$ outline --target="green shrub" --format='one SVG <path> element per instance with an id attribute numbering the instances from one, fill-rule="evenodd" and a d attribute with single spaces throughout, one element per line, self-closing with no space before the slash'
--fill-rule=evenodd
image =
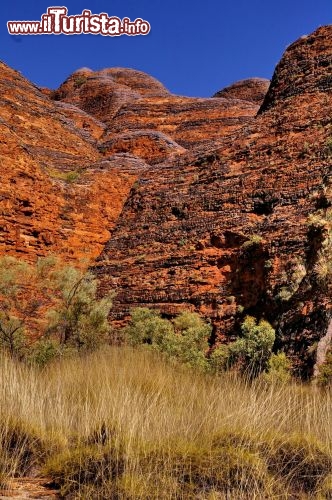
<path id="1" fill-rule="evenodd" d="M 210 366 L 213 372 L 222 372 L 229 368 L 234 367 L 246 373 L 250 376 L 256 376 L 267 368 L 272 353 L 272 349 L 275 339 L 275 332 L 271 325 L 265 320 L 260 320 L 258 324 L 254 317 L 247 316 L 241 326 L 241 332 L 242 336 L 232 343 L 225 345 L 221 345 L 214 349 L 210 357 Z M 271 360 L 272 365 L 275 369 L 276 360 Z"/>
<path id="2" fill-rule="evenodd" d="M 272 353 L 272 349 L 275 339 L 275 331 L 271 325 L 265 320 L 260 320 L 258 324 L 256 318 L 249 316 L 247 316 L 241 326 L 242 337 L 229 345 L 229 351 L 230 363 L 232 364 L 236 363 L 242 370 L 248 372 L 249 374 L 256 375 L 265 369 Z"/>
<path id="3" fill-rule="evenodd" d="M 72 183 L 76 182 L 79 178 L 80 177 L 80 173 L 77 171 L 72 171 L 65 174 L 64 178 L 67 183 Z"/>
<path id="4" fill-rule="evenodd" d="M 261 236 L 254 234 L 255 235 L 251 235 L 249 239 L 244 242 L 241 247 L 244 250 L 248 250 L 257 247 L 262 243 L 263 239 Z"/>
<path id="5" fill-rule="evenodd" d="M 291 377 L 291 364 L 284 352 L 280 352 L 276 354 L 272 354 L 267 364 L 267 372 L 263 374 L 263 379 L 269 382 L 274 383 L 280 382 L 284 383 L 289 381 Z"/>
<path id="6" fill-rule="evenodd" d="M 130 323 L 125 329 L 125 335 L 131 345 L 138 345 L 147 344 L 167 355 L 168 357 L 177 359 L 181 362 L 193 366 L 204 368 L 208 368 L 208 362 L 206 358 L 206 353 L 208 349 L 208 339 L 211 333 L 211 326 L 205 322 L 198 314 L 185 311 L 175 318 L 173 322 L 162 318 L 159 312 L 151 310 L 147 308 L 137 308 L 132 311 Z"/>
<path id="7" fill-rule="evenodd" d="M 215 373 L 219 373 L 224 371 L 228 369 L 230 365 L 230 354 L 229 345 L 222 344 L 215 348 L 212 352 L 210 356 L 210 364 L 211 370 Z"/>
<path id="8" fill-rule="evenodd" d="M 28 356 L 27 356 L 30 362 L 39 366 L 43 367 L 51 361 L 59 357 L 61 352 L 60 348 L 59 343 L 54 340 L 42 338 L 38 341 L 30 348 Z"/>
<path id="9" fill-rule="evenodd" d="M 135 346 L 144 344 L 155 345 L 160 345 L 163 337 L 174 332 L 173 327 L 170 321 L 161 318 L 160 313 L 157 311 L 151 310 L 147 308 L 134 308 L 131 313 L 131 319 L 128 325 L 125 329 L 125 335 L 129 343 Z"/>

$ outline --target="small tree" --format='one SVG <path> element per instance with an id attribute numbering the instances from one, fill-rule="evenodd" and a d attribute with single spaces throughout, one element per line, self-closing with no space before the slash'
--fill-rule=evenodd
<path id="1" fill-rule="evenodd" d="M 51 278 L 55 299 L 55 306 L 48 313 L 49 323 L 47 331 L 48 334 L 55 334 L 59 338 L 60 344 L 73 347 L 79 350 L 84 349 L 90 350 L 95 348 L 103 342 L 107 340 L 110 328 L 107 318 L 111 307 L 111 297 L 109 296 L 98 300 L 96 297 L 97 283 L 96 279 L 92 273 L 85 273 L 84 272 L 69 266 L 63 268 L 54 272 Z"/>
<path id="2" fill-rule="evenodd" d="M 60 346 L 68 346 L 77 349 L 93 349 L 106 339 L 109 331 L 109 325 L 107 319 L 111 305 L 111 296 L 98 300 L 96 296 L 97 281 L 93 275 L 62 264 L 60 260 L 53 257 L 39 259 L 35 265 L 28 264 L 12 257 L 2 257 L 0 261 L 0 346 L 6 349 L 13 355 L 22 356 L 26 347 L 33 344 L 36 351 L 44 353 L 39 356 L 49 360 L 52 352 L 59 352 L 58 348 L 53 349 L 50 343 L 45 341 L 53 336 Z M 38 337 L 42 340 L 37 342 L 32 340 Z"/>

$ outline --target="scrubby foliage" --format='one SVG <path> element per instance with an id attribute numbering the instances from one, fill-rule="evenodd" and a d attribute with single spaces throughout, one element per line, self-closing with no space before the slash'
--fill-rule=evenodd
<path id="1" fill-rule="evenodd" d="M 29 286 L 33 278 L 33 270 L 31 266 L 12 257 L 4 257 L 0 258 L 0 346 L 9 351 L 12 356 L 17 355 L 21 355 L 24 349 L 26 341 L 26 321 L 36 313 L 40 307 L 40 301 L 29 293 L 25 293 L 25 289 Z"/>
<path id="2" fill-rule="evenodd" d="M 268 366 L 267 371 L 264 375 L 264 379 L 272 383 L 279 383 L 277 382 L 284 383 L 290 381 L 291 377 L 291 365 L 290 361 L 287 357 L 284 352 L 280 352 L 276 354 L 272 354 L 268 361 Z"/>
<path id="3" fill-rule="evenodd" d="M 275 332 L 272 326 L 265 320 L 260 320 L 257 324 L 257 320 L 253 317 L 247 316 L 241 326 L 242 337 L 238 339 L 229 346 L 231 362 L 239 363 L 242 367 L 243 370 L 248 370 L 254 373 L 258 373 L 266 369 L 272 350 L 275 339 Z"/>
<path id="4" fill-rule="evenodd" d="M 188 365 L 214 372 L 220 372 L 232 367 L 247 373 L 251 376 L 255 376 L 265 370 L 276 370 L 273 366 L 269 366 L 269 360 L 272 354 L 272 350 L 275 339 L 275 332 L 272 326 L 265 320 L 258 321 L 254 318 L 247 315 L 241 326 L 241 336 L 235 341 L 227 345 L 221 345 L 210 351 L 208 342 L 213 328 L 196 313 L 185 311 L 172 320 L 163 319 L 158 311 L 153 311 L 146 308 L 137 308 L 132 311 L 130 324 L 125 328 L 125 336 L 130 344 L 135 346 L 142 345 L 147 345 L 166 354 L 168 357 L 176 359 Z"/>
<path id="5" fill-rule="evenodd" d="M 321 195 L 327 207 L 319 209 L 308 217 L 308 224 L 310 228 L 320 233 L 322 240 L 320 249 L 318 253 L 314 267 L 314 273 L 320 286 L 331 287 L 332 283 L 332 209 L 330 208 L 331 204 L 331 189 L 326 189 Z"/>
<path id="6" fill-rule="evenodd" d="M 65 349 L 88 350 L 96 348 L 106 339 L 109 332 L 109 325 L 107 319 L 111 304 L 111 298 L 97 299 L 96 294 L 96 280 L 91 273 L 85 273 L 71 266 L 65 265 L 58 260 L 51 257 L 39 259 L 35 265 L 22 262 L 12 257 L 1 257 L 0 265 L 0 346 L 15 356 L 21 359 L 25 357 L 35 361 L 42 365 Z"/>
<path id="7" fill-rule="evenodd" d="M 269 371 L 274 370 L 274 366 L 270 363 L 275 337 L 275 332 L 272 326 L 266 320 L 261 320 L 257 323 L 256 319 L 250 316 L 247 316 L 241 326 L 241 335 L 237 340 L 230 344 L 226 345 L 221 345 L 214 349 L 211 355 L 210 360 L 211 365 L 215 372 L 220 372 L 232 367 L 235 367 L 241 371 L 246 373 L 250 376 L 255 376 L 264 371 Z"/>
<path id="8" fill-rule="evenodd" d="M 207 323 L 196 313 L 185 311 L 179 315 L 172 321 L 161 318 L 160 312 L 150 310 L 146 308 L 137 308 L 132 311 L 130 323 L 125 329 L 125 335 L 131 345 L 150 345 L 152 348 L 164 353 L 170 358 L 176 359 L 188 365 L 198 367 L 205 368 L 209 365 L 206 356 L 209 347 L 208 342 L 212 330 L 211 325 Z"/>

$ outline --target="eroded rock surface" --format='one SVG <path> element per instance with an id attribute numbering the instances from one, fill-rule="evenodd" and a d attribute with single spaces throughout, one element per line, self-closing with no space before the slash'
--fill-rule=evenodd
<path id="1" fill-rule="evenodd" d="M 299 369 L 311 369 L 313 362 L 310 347 L 325 334 L 330 308 L 329 296 L 315 278 L 313 268 L 325 236 L 324 231 L 308 223 L 309 216 L 331 201 L 326 199 L 326 191 L 331 181 L 331 149 L 332 82 L 330 69 L 332 62 L 332 26 L 319 28 L 313 35 L 301 39 L 288 48 L 277 68 L 261 109 L 255 120 L 231 135 L 225 135 L 214 148 L 211 144 L 203 153 L 191 152 L 152 168 L 142 177 L 136 190 L 132 192 L 113 234 L 95 268 L 101 280 L 101 290 L 115 289 L 117 294 L 112 315 L 115 324 L 125 318 L 131 308 L 140 305 L 157 308 L 169 316 L 188 307 L 212 319 L 215 329 L 213 340 L 229 341 L 234 337 L 245 314 L 265 317 L 277 327 L 278 345 L 284 345 L 298 361 Z"/>
<path id="2" fill-rule="evenodd" d="M 101 162 L 102 156 L 97 147 L 97 139 L 103 134 L 105 125 L 74 106 L 51 101 L 45 94 L 15 71 L 1 63 L 0 68 L 0 93 L 1 97 L 0 128 L 1 185 L 0 190 L 0 254 L 9 253 L 33 260 L 38 256 L 54 253 L 76 262 L 81 258 L 89 260 L 100 253 L 120 212 L 131 187 L 137 177 L 137 171 L 122 170 L 122 165 L 133 162 L 127 159 L 116 163 Z"/>
<path id="3" fill-rule="evenodd" d="M 213 97 L 229 98 L 234 99 L 239 99 L 255 103 L 255 104 L 260 105 L 262 104 L 269 88 L 270 82 L 269 80 L 260 78 L 252 78 L 239 81 L 217 92 Z"/>
<path id="4" fill-rule="evenodd" d="M 0 190 L 0 251 L 32 260 L 41 255 L 57 253 L 74 262 L 82 258 L 97 259 L 94 269 L 100 280 L 100 293 L 116 291 L 112 320 L 115 325 L 123 324 L 131 308 L 140 305 L 157 308 L 170 317 L 185 308 L 197 311 L 211 319 L 215 328 L 211 343 L 234 339 L 246 314 L 267 318 L 277 329 L 277 347 L 284 346 L 297 362 L 300 372 L 311 371 L 314 363 L 312 346 L 326 334 L 331 311 L 329 290 L 316 278 L 315 269 L 319 252 L 327 241 L 326 226 L 312 222 L 312 216 L 321 217 L 331 204 L 332 114 L 332 26 L 326 26 L 297 41 L 288 48 L 277 67 L 271 83 L 262 79 L 250 79 L 233 84 L 210 98 L 193 98 L 173 95 L 157 80 L 139 71 L 119 68 L 96 71 L 84 68 L 74 73 L 55 91 L 40 89 L 4 64 L 0 65 L 0 145 L 2 184 Z"/>

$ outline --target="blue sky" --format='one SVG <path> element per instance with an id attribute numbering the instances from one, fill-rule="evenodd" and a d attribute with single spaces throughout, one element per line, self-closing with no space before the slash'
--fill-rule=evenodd
<path id="1" fill-rule="evenodd" d="M 332 23 L 332 0 L 281 0 L 274 2 L 267 0 L 240 0 L 233 2 L 218 0 L 166 0 L 111 0 L 69 0 L 57 4 L 55 0 L 48 2 L 41 0 L 15 0 L 2 3 L 0 18 L 0 59 L 21 72 L 37 85 L 55 88 L 71 73 L 81 67 L 86 66 L 96 70 L 115 66 L 135 68 L 147 72 L 162 81 L 170 91 L 183 95 L 208 96 L 237 80 L 249 77 L 271 77 L 275 66 L 287 46 L 296 39 L 315 30 L 318 26 Z M 91 35 L 59 36 L 51 35 L 15 37 L 8 34 L 6 24 L 7 20 L 39 20 L 48 7 L 55 5 L 66 5 L 70 15 L 80 14 L 83 9 L 89 9 L 94 13 L 106 12 L 111 16 L 135 18 L 140 17 L 149 21 L 151 25 L 150 35 L 133 37 L 122 36 L 115 38 Z"/>

